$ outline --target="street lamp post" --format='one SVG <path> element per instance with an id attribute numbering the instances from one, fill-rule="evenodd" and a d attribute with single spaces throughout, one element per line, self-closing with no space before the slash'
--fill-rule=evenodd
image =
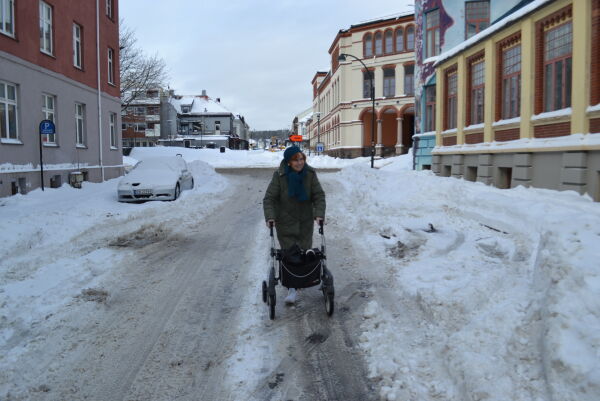
<path id="1" fill-rule="evenodd" d="M 371 136 L 371 168 L 374 168 L 375 142 L 375 103 L 374 80 L 374 71 L 369 70 L 362 60 L 355 56 L 350 54 L 341 53 L 337 59 L 341 62 L 345 62 L 347 57 L 351 57 L 356 60 L 360 62 L 369 74 L 370 84 L 370 92 L 372 104 L 372 113 Z"/>
<path id="2" fill-rule="evenodd" d="M 318 147 L 320 143 L 320 112 L 316 112 L 317 118 L 317 143 L 316 145 L 318 149 Z M 317 154 L 319 154 L 321 153 L 317 151 Z"/>

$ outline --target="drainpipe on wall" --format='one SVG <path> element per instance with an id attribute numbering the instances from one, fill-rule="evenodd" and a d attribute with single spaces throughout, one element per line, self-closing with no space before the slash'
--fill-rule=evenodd
<path id="1" fill-rule="evenodd" d="M 100 47 L 99 10 L 99 0 L 96 0 L 96 28 L 97 66 L 97 86 L 98 108 L 98 122 L 99 144 L 99 162 L 101 170 L 101 180 L 104 181 L 103 151 L 102 130 L 102 118 L 101 95 L 101 81 L 100 58 Z"/>

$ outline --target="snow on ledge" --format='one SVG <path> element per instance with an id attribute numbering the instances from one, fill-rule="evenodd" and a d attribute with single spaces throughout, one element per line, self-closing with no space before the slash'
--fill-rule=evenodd
<path id="1" fill-rule="evenodd" d="M 416 134 L 413 135 L 413 138 L 416 137 L 435 136 L 436 135 L 436 131 L 430 131 L 428 132 L 427 132 Z"/>
<path id="2" fill-rule="evenodd" d="M 572 113 L 572 108 L 568 107 L 570 108 L 566 108 L 548 112 L 546 112 L 534 115 L 531 118 L 532 121 L 539 120 L 548 119 L 565 116 L 570 116 Z"/>
<path id="3" fill-rule="evenodd" d="M 512 151 L 521 151 L 549 149 L 594 146 L 600 146 L 600 133 L 588 134 L 572 134 L 567 136 L 548 138 L 527 138 L 503 142 L 491 142 L 471 145 L 467 144 L 450 146 L 437 146 L 432 149 L 432 153 L 442 154 L 466 152 L 470 153 L 481 152 Z"/>
<path id="4" fill-rule="evenodd" d="M 516 117 L 514 118 L 501 120 L 497 121 L 492 124 L 493 127 L 520 123 L 521 119 L 520 117 Z"/>
<path id="5" fill-rule="evenodd" d="M 2 138 L 4 139 L 0 139 L 0 143 L 9 144 L 23 144 L 23 142 L 19 139 L 14 139 Z"/>
<path id="6" fill-rule="evenodd" d="M 589 106 L 586 111 L 589 113 L 593 112 L 600 111 L 600 103 L 592 106 Z"/>
<path id="7" fill-rule="evenodd" d="M 23 164 L 21 165 L 9 163 L 0 164 L 0 173 L 25 172 L 33 172 L 40 171 L 39 165 L 34 166 L 32 163 Z M 48 164 L 44 163 L 44 170 L 49 171 L 65 170 L 69 170 L 78 169 L 82 167 L 89 168 L 88 163 L 81 163 L 78 165 L 75 163 L 70 163 Z"/>
<path id="8" fill-rule="evenodd" d="M 485 125 L 484 123 L 481 123 L 477 124 L 473 124 L 463 128 L 464 131 L 470 131 L 483 129 Z"/>
<path id="9" fill-rule="evenodd" d="M 425 64 L 432 63 L 436 63 L 438 61 L 439 57 L 440 56 L 432 56 L 427 58 L 421 63 Z"/>
<path id="10" fill-rule="evenodd" d="M 440 133 L 443 135 L 455 134 L 459 131 L 458 130 L 457 128 L 453 128 L 451 129 L 445 130 Z"/>

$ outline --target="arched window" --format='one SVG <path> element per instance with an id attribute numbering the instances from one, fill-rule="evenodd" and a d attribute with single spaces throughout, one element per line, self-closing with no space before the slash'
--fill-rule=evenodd
<path id="1" fill-rule="evenodd" d="M 373 50 L 372 35 L 369 33 L 364 36 L 363 42 L 364 46 L 364 57 L 372 57 L 373 55 Z"/>
<path id="2" fill-rule="evenodd" d="M 385 32 L 385 52 L 386 54 L 390 54 L 393 53 L 393 34 L 392 30 L 389 30 Z"/>
<path id="3" fill-rule="evenodd" d="M 396 47 L 396 52 L 404 52 L 404 33 L 403 28 L 398 28 L 396 31 L 395 41 Z"/>
<path id="4" fill-rule="evenodd" d="M 407 34 L 406 43 L 406 47 L 408 51 L 413 51 L 414 49 L 414 27 L 412 26 L 408 27 L 406 33 Z"/>
<path id="5" fill-rule="evenodd" d="M 375 54 L 378 55 L 382 55 L 383 53 L 382 33 L 381 32 L 377 32 L 375 35 Z"/>

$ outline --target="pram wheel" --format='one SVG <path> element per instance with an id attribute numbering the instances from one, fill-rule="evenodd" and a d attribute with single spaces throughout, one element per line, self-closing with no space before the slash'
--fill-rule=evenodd
<path id="1" fill-rule="evenodd" d="M 326 312 L 328 316 L 332 316 L 332 315 L 334 311 L 334 294 L 332 293 L 329 293 L 325 294 L 325 306 Z"/>
<path id="2" fill-rule="evenodd" d="M 274 320 L 275 316 L 275 306 L 276 302 L 275 300 L 275 296 L 271 295 L 270 294 L 268 298 L 269 312 L 269 316 L 270 320 Z"/>
<path id="3" fill-rule="evenodd" d="M 322 290 L 325 300 L 325 306 L 326 312 L 328 316 L 332 316 L 334 309 L 334 294 L 335 294 L 333 277 L 329 271 L 325 266 L 324 268 L 322 280 Z"/>
<path id="4" fill-rule="evenodd" d="M 269 305 L 269 316 L 272 321 L 275 317 L 276 293 L 275 287 L 277 282 L 275 276 L 274 268 L 272 268 L 269 273 L 269 282 L 267 288 L 267 292 L 266 290 L 268 300 L 267 304 Z"/>
<path id="5" fill-rule="evenodd" d="M 263 280 L 262 283 L 262 298 L 264 303 L 268 302 L 267 301 L 267 285 L 266 281 Z"/>

